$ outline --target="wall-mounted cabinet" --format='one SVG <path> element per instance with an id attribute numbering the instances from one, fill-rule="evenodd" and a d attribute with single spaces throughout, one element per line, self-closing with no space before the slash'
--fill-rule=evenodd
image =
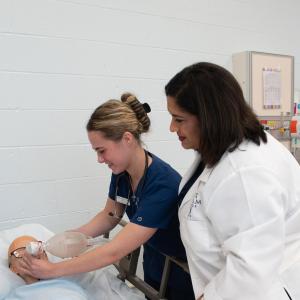
<path id="1" fill-rule="evenodd" d="M 265 128 L 267 130 L 290 149 L 290 121 L 293 114 L 294 98 L 294 56 L 282 55 L 251 51 L 246 51 L 233 55 L 233 74 L 241 85 L 245 98 L 256 114 Z"/>
<path id="2" fill-rule="evenodd" d="M 233 55 L 233 73 L 236 78 L 242 87 L 245 98 L 259 117 L 265 117 L 287 115 L 292 115 L 293 111 L 294 72 L 294 60 L 293 56 L 266 53 L 250 51 L 238 53 Z"/>

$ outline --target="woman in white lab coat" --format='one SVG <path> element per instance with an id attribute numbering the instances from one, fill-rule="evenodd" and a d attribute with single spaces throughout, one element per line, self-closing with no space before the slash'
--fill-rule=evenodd
<path id="1" fill-rule="evenodd" d="M 219 66 L 209 63 L 198 63 L 185 68 L 171 79 L 165 88 L 169 111 L 172 117 L 170 131 L 177 133 L 183 148 L 196 150 L 196 159 L 182 180 L 179 195 L 182 200 L 179 210 L 181 236 L 185 246 L 196 299 L 215 300 L 277 300 L 300 299 L 297 280 L 300 272 L 300 168 L 296 160 L 282 144 L 265 132 L 253 112 L 244 100 L 241 88 L 230 72 Z"/>

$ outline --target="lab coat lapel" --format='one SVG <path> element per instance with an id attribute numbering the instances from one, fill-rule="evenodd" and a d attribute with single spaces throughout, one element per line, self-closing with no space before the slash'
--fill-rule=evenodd
<path id="1" fill-rule="evenodd" d="M 201 181 L 205 184 L 208 180 L 213 170 L 213 168 L 209 168 L 205 167 L 203 171 L 200 175 L 199 177 L 199 181 Z"/>
<path id="2" fill-rule="evenodd" d="M 191 187 L 190 189 L 185 196 L 181 204 L 182 207 L 186 202 L 188 202 L 193 197 L 196 192 L 197 189 L 202 186 L 203 187 L 208 180 L 213 170 L 213 168 L 211 168 L 205 167 L 203 171 L 198 178 Z M 201 161 L 201 157 L 198 153 L 192 165 L 186 173 L 182 180 L 180 184 L 179 191 L 179 193 L 192 175 Z"/>
<path id="3" fill-rule="evenodd" d="M 201 155 L 197 152 L 195 152 L 196 154 L 195 158 L 192 164 L 188 169 L 184 175 L 181 181 L 179 186 L 179 190 L 178 193 L 180 193 L 182 189 L 192 175 L 196 169 L 201 160 Z"/>

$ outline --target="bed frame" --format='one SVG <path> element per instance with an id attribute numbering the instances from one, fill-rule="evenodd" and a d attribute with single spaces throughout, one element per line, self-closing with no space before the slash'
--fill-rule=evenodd
<path id="1" fill-rule="evenodd" d="M 165 254 L 165 263 L 163 271 L 162 279 L 159 290 L 155 289 L 149 285 L 139 277 L 136 274 L 136 273 L 140 251 L 140 247 L 123 258 L 118 262 L 114 264 L 117 269 L 119 273 L 118 278 L 123 281 L 127 280 L 129 282 L 135 287 L 145 294 L 149 299 L 154 300 L 166 300 L 165 296 L 167 285 L 168 280 L 172 264 L 176 264 L 189 274 L 189 271 L 187 263 L 179 260 Z M 123 227 L 128 223 L 121 219 L 119 225 Z M 104 236 L 109 238 L 109 232 Z"/>

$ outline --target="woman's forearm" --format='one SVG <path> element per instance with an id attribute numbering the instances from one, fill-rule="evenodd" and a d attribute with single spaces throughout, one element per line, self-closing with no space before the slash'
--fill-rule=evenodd
<path id="1" fill-rule="evenodd" d="M 53 277 L 67 276 L 87 272 L 93 271 L 100 268 L 107 266 L 121 259 L 121 255 L 111 249 L 110 245 L 108 244 L 90 251 L 83 254 L 77 257 L 54 264 Z"/>
<path id="2" fill-rule="evenodd" d="M 51 277 L 64 276 L 92 271 L 109 265 L 117 261 L 143 244 L 153 236 L 157 229 L 149 228 L 130 223 L 129 223 L 117 234 L 113 240 L 103 246 L 98 247 L 79 256 L 79 257 L 64 261 L 57 264 L 53 264 L 52 269 L 53 273 Z"/>

